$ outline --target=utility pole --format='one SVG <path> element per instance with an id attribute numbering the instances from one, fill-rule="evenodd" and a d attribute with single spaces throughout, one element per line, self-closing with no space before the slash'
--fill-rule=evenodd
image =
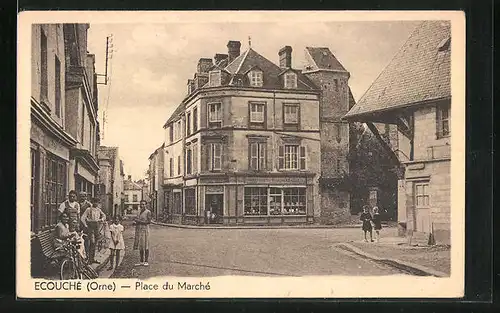
<path id="1" fill-rule="evenodd" d="M 97 74 L 97 76 L 104 77 L 104 82 L 97 82 L 97 84 L 106 85 L 108 85 L 109 80 L 111 75 L 111 71 L 109 71 L 109 77 L 108 74 L 108 64 L 111 62 L 108 60 L 111 60 L 113 55 L 114 50 L 113 49 L 113 36 L 111 33 L 110 35 L 106 37 L 106 47 L 105 70 L 105 74 Z M 101 138 L 104 139 L 105 127 L 106 127 L 107 119 L 107 115 L 106 113 L 109 102 L 110 95 L 111 89 L 111 82 L 109 83 L 108 94 L 106 100 L 106 104 L 104 109 L 103 112 L 103 120 L 101 133 Z"/>
<path id="2" fill-rule="evenodd" d="M 105 74 L 97 74 L 97 76 L 104 77 L 104 82 L 98 82 L 98 84 L 107 85 L 109 79 L 108 76 L 108 63 L 111 58 L 112 60 L 113 51 L 114 53 L 113 46 L 113 36 L 112 34 L 106 37 L 106 49 L 105 68 Z"/>

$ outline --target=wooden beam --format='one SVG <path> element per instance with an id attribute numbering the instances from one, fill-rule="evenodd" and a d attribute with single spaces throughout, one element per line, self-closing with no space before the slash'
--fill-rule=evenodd
<path id="1" fill-rule="evenodd" d="M 403 178 L 404 176 L 404 170 L 402 165 L 399 159 L 388 143 L 382 138 L 378 130 L 374 124 L 370 122 L 367 122 L 366 124 L 375 137 L 386 151 L 388 154 L 393 164 L 396 169 L 396 172 L 399 179 Z"/>

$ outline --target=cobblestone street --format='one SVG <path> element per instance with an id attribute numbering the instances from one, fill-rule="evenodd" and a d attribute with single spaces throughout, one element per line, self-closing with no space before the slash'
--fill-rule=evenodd
<path id="1" fill-rule="evenodd" d="M 133 250 L 134 227 L 128 223 L 124 223 L 126 230 L 124 235 L 126 247 L 126 255 L 121 265 L 111 277 L 120 278 L 146 278 L 160 276 L 177 276 L 188 277 L 230 275 L 279 276 L 332 275 L 381 275 L 402 274 L 398 270 L 366 260 L 360 259 L 338 251 L 331 247 L 336 243 L 360 240 L 362 230 L 354 228 L 330 229 L 191 229 L 172 228 L 163 226 L 151 225 L 150 258 L 148 267 L 133 265 L 139 262 L 139 252 Z M 387 232 L 395 232 L 395 229 L 387 229 Z"/>

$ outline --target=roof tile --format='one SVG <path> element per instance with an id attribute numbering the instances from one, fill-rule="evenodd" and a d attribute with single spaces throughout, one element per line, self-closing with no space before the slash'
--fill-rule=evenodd
<path id="1" fill-rule="evenodd" d="M 451 36 L 450 30 L 451 26 L 449 21 L 425 21 L 417 27 L 391 61 L 358 102 L 348 113 L 345 117 L 350 118 L 368 113 L 387 110 L 431 100 L 451 97 L 450 70 L 450 52 L 445 41 Z M 444 48 L 439 50 L 440 44 Z"/>

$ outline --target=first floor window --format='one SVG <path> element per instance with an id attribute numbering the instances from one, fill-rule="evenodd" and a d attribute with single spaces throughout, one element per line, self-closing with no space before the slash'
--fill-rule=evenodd
<path id="1" fill-rule="evenodd" d="M 189 149 L 186 149 L 186 174 L 188 175 L 192 174 L 192 152 L 191 148 L 187 148 Z"/>
<path id="2" fill-rule="evenodd" d="M 429 207 L 429 184 L 427 183 L 416 183 L 415 186 L 415 204 L 417 208 L 425 208 Z"/>
<path id="3" fill-rule="evenodd" d="M 306 150 L 305 146 L 293 145 L 285 145 L 279 147 L 278 166 L 279 170 L 306 170 Z"/>
<path id="4" fill-rule="evenodd" d="M 129 196 L 127 193 L 125 196 L 125 202 L 129 202 Z"/>
<path id="5" fill-rule="evenodd" d="M 250 169 L 257 171 L 266 169 L 266 143 L 264 142 L 251 142 L 250 145 L 250 149 L 249 153 L 250 157 Z"/>
<path id="6" fill-rule="evenodd" d="M 192 189 L 185 189 L 184 193 L 185 195 L 185 213 L 189 215 L 196 215 L 196 196 L 195 189 L 191 188 Z"/>
<path id="7" fill-rule="evenodd" d="M 209 162 L 209 170 L 221 170 L 222 161 L 222 144 L 218 143 L 211 143 L 213 144 L 209 144 L 209 155 L 210 153 Z"/>
<path id="8" fill-rule="evenodd" d="M 180 175 L 181 173 L 181 156 L 178 156 L 177 161 L 177 175 Z"/>
<path id="9" fill-rule="evenodd" d="M 198 171 L 197 163 L 198 157 L 198 148 L 197 144 L 194 144 L 192 147 L 192 171 L 193 173 L 197 173 Z"/>
<path id="10" fill-rule="evenodd" d="M 268 203 L 268 199 L 267 188 L 263 187 L 246 187 L 244 197 L 244 215 L 267 215 Z"/>
<path id="11" fill-rule="evenodd" d="M 133 197 L 133 202 L 137 202 L 138 200 L 138 195 L 134 194 Z"/>
<path id="12" fill-rule="evenodd" d="M 306 187 L 246 187 L 244 197 L 244 215 L 306 215 Z"/>
<path id="13" fill-rule="evenodd" d="M 174 175 L 174 165 L 173 158 L 170 158 L 169 163 L 169 171 L 170 177 L 173 177 Z"/>
<path id="14" fill-rule="evenodd" d="M 450 107 L 451 106 L 448 105 L 444 106 L 438 106 L 437 109 L 437 130 L 436 130 L 438 139 L 439 138 L 446 137 L 450 135 Z"/>

